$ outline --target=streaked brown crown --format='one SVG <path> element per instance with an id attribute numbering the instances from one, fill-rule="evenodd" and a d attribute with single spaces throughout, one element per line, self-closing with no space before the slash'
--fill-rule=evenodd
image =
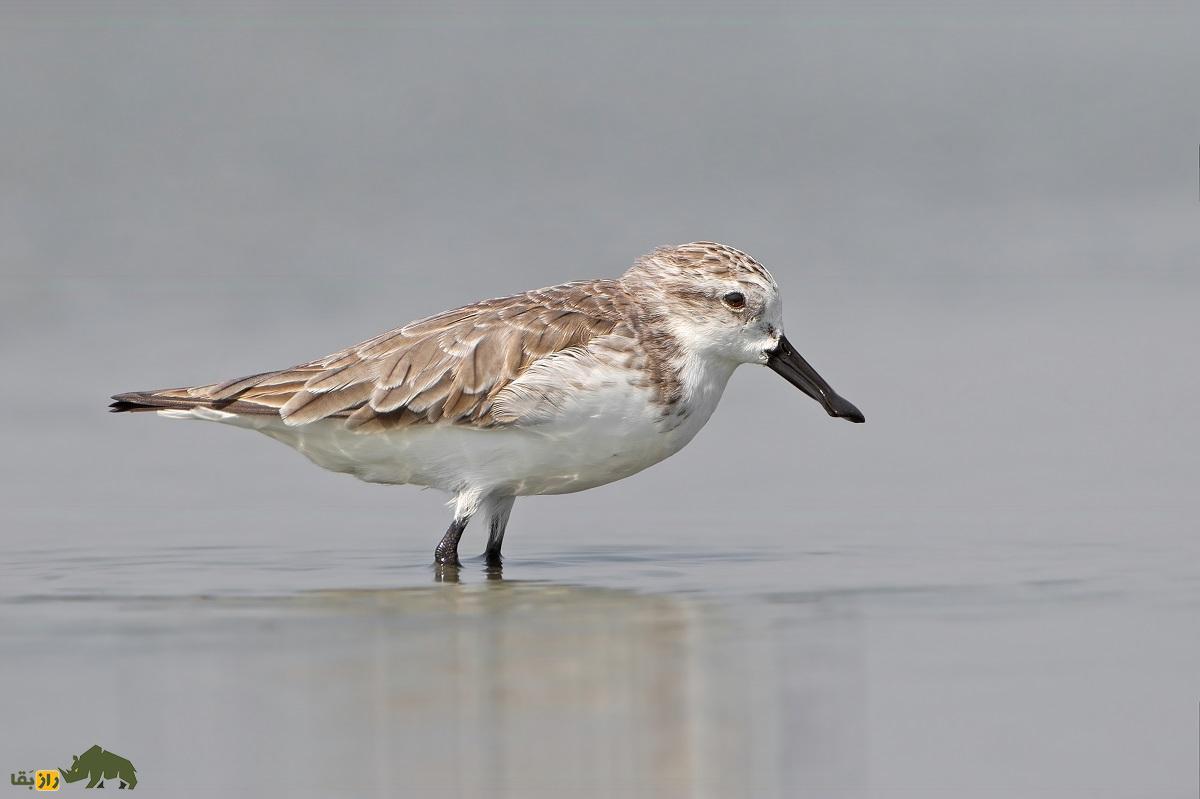
<path id="1" fill-rule="evenodd" d="M 640 278 L 655 281 L 674 278 L 694 279 L 701 275 L 722 279 L 742 281 L 764 281 L 771 286 L 775 283 L 769 272 L 751 256 L 730 246 L 714 242 L 700 241 L 674 246 L 660 247 L 638 259 L 626 273 L 626 277 Z"/>

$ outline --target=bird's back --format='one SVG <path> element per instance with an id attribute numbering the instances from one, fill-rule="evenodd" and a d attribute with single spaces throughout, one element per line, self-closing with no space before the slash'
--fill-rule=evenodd
<path id="1" fill-rule="evenodd" d="M 338 352 L 286 369 L 270 371 L 208 385 L 115 394 L 111 408 L 114 412 L 204 408 L 242 415 L 276 415 L 291 427 L 330 418 L 341 419 L 347 428 L 364 432 L 425 424 L 447 424 L 486 428 L 512 423 L 513 418 L 496 407 L 497 398 L 536 363 L 563 351 L 584 349 L 600 336 L 635 337 L 630 322 L 631 301 L 619 280 L 596 280 L 569 283 L 475 303 L 415 321 Z"/>

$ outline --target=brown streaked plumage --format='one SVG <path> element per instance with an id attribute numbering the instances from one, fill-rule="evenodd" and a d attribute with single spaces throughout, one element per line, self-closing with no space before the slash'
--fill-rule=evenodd
<path id="1" fill-rule="evenodd" d="M 349 348 L 298 366 L 210 385 L 116 395 L 115 411 L 157 408 L 188 408 L 203 404 L 232 413 L 278 414 L 289 424 L 304 424 L 330 417 L 345 417 L 348 429 L 367 431 L 420 423 L 442 422 L 486 428 L 512 421 L 495 412 L 495 398 L 532 364 L 554 353 L 587 345 L 598 337 L 609 335 L 633 344 L 632 307 L 625 289 L 617 280 L 598 280 L 566 284 L 475 303 L 402 326 Z"/>

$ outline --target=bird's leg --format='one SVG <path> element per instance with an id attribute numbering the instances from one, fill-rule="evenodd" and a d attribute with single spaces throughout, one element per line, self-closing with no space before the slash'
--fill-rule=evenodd
<path id="1" fill-rule="evenodd" d="M 483 492 L 477 489 L 462 489 L 456 495 L 454 501 L 453 521 L 435 549 L 434 558 L 436 564 L 457 567 L 461 565 L 458 556 L 458 545 L 464 531 L 470 519 L 479 508 Z"/>
<path id="2" fill-rule="evenodd" d="M 459 542 L 469 520 L 468 518 L 455 518 L 452 522 L 435 549 L 434 558 L 436 564 L 459 566 L 458 549 Z"/>
<path id="3" fill-rule="evenodd" d="M 515 499 L 511 496 L 503 496 L 490 499 L 488 505 L 489 536 L 485 553 L 486 564 L 490 567 L 499 567 L 502 561 L 501 552 L 505 531 Z"/>

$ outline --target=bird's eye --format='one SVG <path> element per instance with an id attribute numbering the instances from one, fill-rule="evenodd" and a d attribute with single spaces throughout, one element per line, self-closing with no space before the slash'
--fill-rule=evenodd
<path id="1" fill-rule="evenodd" d="M 722 298 L 723 302 L 729 307 L 736 310 L 744 309 L 746 303 L 745 296 L 740 292 L 727 292 Z"/>

